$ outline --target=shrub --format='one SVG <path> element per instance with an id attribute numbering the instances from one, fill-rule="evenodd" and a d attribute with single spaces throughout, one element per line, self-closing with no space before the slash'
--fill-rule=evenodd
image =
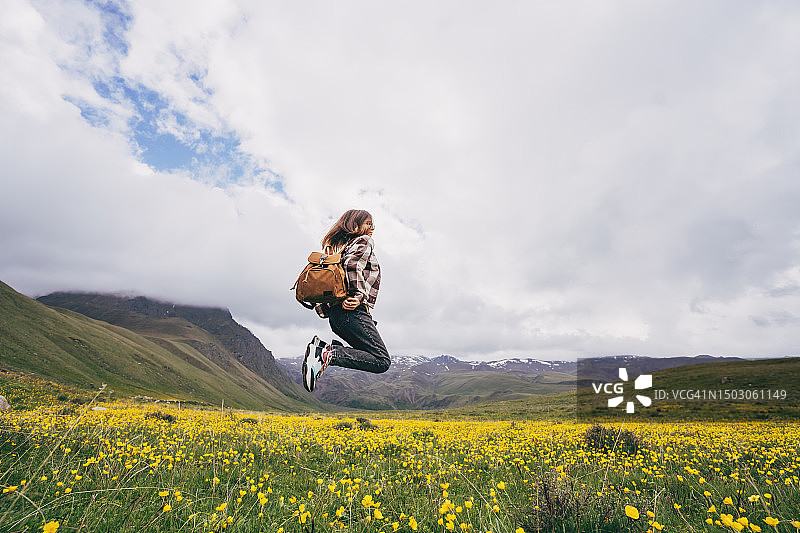
<path id="1" fill-rule="evenodd" d="M 146 419 L 157 419 L 171 423 L 175 423 L 176 418 L 173 414 L 166 413 L 159 411 L 150 411 L 145 416 Z"/>
<path id="2" fill-rule="evenodd" d="M 358 423 L 360 428 L 363 430 L 376 428 L 377 426 L 372 423 L 369 419 L 363 417 L 359 417 L 355 419 Z"/>
<path id="3" fill-rule="evenodd" d="M 630 455 L 635 455 L 644 445 L 642 439 L 636 434 L 628 430 L 620 429 L 618 430 L 612 427 L 608 427 L 598 424 L 593 424 L 584 434 L 584 441 L 587 446 L 598 451 L 609 451 L 624 452 Z"/>

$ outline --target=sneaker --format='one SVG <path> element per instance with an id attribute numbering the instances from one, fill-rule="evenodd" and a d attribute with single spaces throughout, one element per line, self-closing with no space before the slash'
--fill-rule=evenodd
<path id="1" fill-rule="evenodd" d="M 307 346 L 302 367 L 303 381 L 304 387 L 310 392 L 314 391 L 316 380 L 327 365 L 324 364 L 322 354 L 328 344 L 321 340 L 315 335 L 311 341 Z"/>

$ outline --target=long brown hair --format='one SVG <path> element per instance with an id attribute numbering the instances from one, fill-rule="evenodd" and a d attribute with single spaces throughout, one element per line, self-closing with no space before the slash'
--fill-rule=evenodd
<path id="1" fill-rule="evenodd" d="M 322 239 L 323 250 L 330 245 L 332 253 L 340 250 L 355 238 L 364 233 L 361 230 L 364 223 L 372 218 L 371 214 L 368 211 L 351 209 L 345 212 Z"/>

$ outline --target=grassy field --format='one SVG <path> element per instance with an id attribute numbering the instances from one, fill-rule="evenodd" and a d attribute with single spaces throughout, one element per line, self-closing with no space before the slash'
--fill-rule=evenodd
<path id="1" fill-rule="evenodd" d="M 634 423 L 598 426 L 544 416 L 539 420 L 492 420 L 488 412 L 481 421 L 466 414 L 419 419 L 407 414 L 389 420 L 323 415 L 292 416 L 263 413 L 189 409 L 172 405 L 102 401 L 104 393 L 92 394 L 38 380 L 6 375 L 0 382 L 15 408 L 0 415 L 0 523 L 3 531 L 260 531 L 275 532 L 356 531 L 523 532 L 546 531 L 797 531 L 800 527 L 800 424 L 791 422 L 725 423 Z"/>
<path id="2" fill-rule="evenodd" d="M 608 395 L 596 394 L 591 386 L 579 388 L 574 403 L 579 409 L 579 418 L 583 420 L 609 419 L 609 415 L 619 419 L 623 418 L 644 421 L 704 421 L 791 420 L 800 421 L 800 382 L 797 378 L 800 374 L 800 358 L 792 357 L 732 362 L 712 362 L 660 370 L 652 373 L 653 387 L 643 393 L 653 398 L 653 405 L 646 409 L 639 408 L 633 415 L 623 414 L 622 408 L 610 413 L 607 407 Z M 703 393 L 730 393 L 736 400 L 723 400 L 719 395 L 715 400 L 703 399 Z M 667 398 L 659 399 L 654 396 L 657 390 L 665 394 Z"/>

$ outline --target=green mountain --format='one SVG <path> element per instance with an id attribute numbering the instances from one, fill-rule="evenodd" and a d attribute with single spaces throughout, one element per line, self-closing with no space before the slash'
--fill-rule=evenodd
<path id="1" fill-rule="evenodd" d="M 448 410 L 434 410 L 425 412 L 424 416 L 439 418 L 444 417 L 458 417 L 517 420 L 553 420 L 593 422 L 654 422 L 796 420 L 800 419 L 800 357 L 787 357 L 755 360 L 719 361 L 688 365 L 652 371 L 652 388 L 636 391 L 630 386 L 640 374 L 631 371 L 623 396 L 634 403 L 635 412 L 628 414 L 624 406 L 609 409 L 607 401 L 614 395 L 596 391 L 591 385 L 581 386 L 577 390 L 544 395 L 517 400 L 474 404 Z M 636 394 L 650 397 L 653 403 L 646 408 L 635 398 Z M 611 383 L 620 381 L 618 377 Z"/>
<path id="2" fill-rule="evenodd" d="M 71 310 L 49 306 L 20 294 L 0 281 L 0 369 L 26 372 L 61 383 L 86 388 L 98 388 L 104 383 L 116 393 L 195 402 L 249 409 L 293 411 L 320 410 L 323 405 L 285 377 L 275 365 L 271 355 L 258 343 L 262 351 L 248 352 L 254 338 L 251 333 L 233 321 L 227 311 L 186 308 L 186 313 L 195 313 L 194 319 L 205 327 L 178 316 L 156 316 L 131 311 L 124 313 L 127 328 L 92 318 Z M 152 302 L 152 306 L 173 308 L 172 304 Z M 67 300 L 62 293 L 58 301 L 65 305 Z M 137 303 L 147 306 L 151 302 L 144 299 Z M 248 359 L 260 356 L 259 362 Z"/>
<path id="3" fill-rule="evenodd" d="M 133 331 L 160 343 L 165 348 L 174 351 L 173 340 L 190 346 L 227 371 L 236 374 L 240 373 L 240 364 L 256 374 L 286 395 L 302 397 L 306 395 L 301 388 L 290 383 L 278 367 L 272 354 L 251 332 L 236 322 L 227 309 L 179 305 L 155 300 L 141 296 L 127 297 L 106 294 L 63 292 L 57 292 L 37 299 L 42 303 L 52 307 L 65 309 Z M 183 357 L 181 351 L 175 351 L 176 355 Z"/>
<path id="4" fill-rule="evenodd" d="M 648 390 L 639 392 L 653 397 L 653 404 L 647 408 L 637 403 L 635 413 L 627 414 L 624 408 L 609 409 L 607 405 L 608 394 L 596 393 L 591 386 L 580 387 L 576 390 L 537 395 L 521 399 L 475 403 L 456 407 L 387 413 L 383 416 L 424 418 L 440 420 L 460 418 L 498 420 L 547 420 L 553 422 L 617 423 L 701 422 L 796 421 L 800 420 L 800 382 L 796 379 L 800 374 L 800 357 L 786 357 L 754 360 L 716 361 L 698 364 L 690 362 L 683 366 L 650 371 L 654 385 Z M 728 400 L 718 393 L 726 390 L 743 399 Z M 717 399 L 708 399 L 709 391 L 717 391 Z M 631 371 L 629 378 L 634 381 L 639 374 Z M 630 390 L 625 390 L 626 398 L 634 399 Z M 668 398 L 656 399 L 656 390 L 659 395 L 668 394 Z M 684 390 L 683 399 L 673 397 L 674 390 L 679 397 Z M 772 398 L 762 391 L 772 391 Z M 702 399 L 702 391 L 706 391 L 706 400 Z M 695 397 L 700 390 L 700 399 Z"/>
<path id="5" fill-rule="evenodd" d="M 635 390 L 634 385 L 639 374 L 630 372 L 627 382 L 617 378 L 612 381 L 622 385 L 623 402 L 617 408 L 610 408 L 607 401 L 619 395 L 611 390 L 603 390 L 599 382 L 578 388 L 576 398 L 578 419 L 656 420 L 764 420 L 796 417 L 800 415 L 800 382 L 796 379 L 800 374 L 800 357 L 784 357 L 767 359 L 714 362 L 683 366 L 650 372 L 652 383 L 650 388 Z M 632 413 L 627 412 L 627 402 L 631 402 Z"/>

